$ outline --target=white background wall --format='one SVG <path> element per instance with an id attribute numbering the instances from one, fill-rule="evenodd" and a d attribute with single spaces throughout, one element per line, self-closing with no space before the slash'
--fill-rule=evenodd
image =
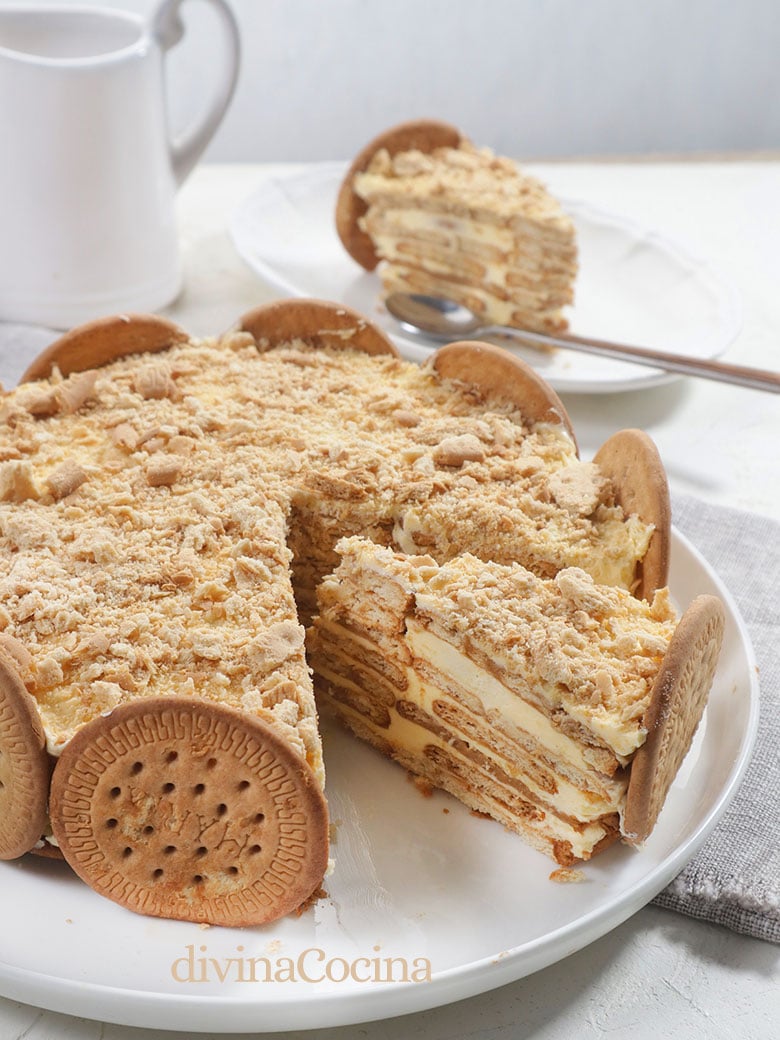
<path id="1" fill-rule="evenodd" d="M 239 88 L 228 116 L 206 155 L 211 161 L 348 158 L 375 133 L 400 120 L 426 115 L 454 122 L 476 141 L 518 158 L 661 152 L 685 152 L 780 148 L 780 0 L 340 0 L 231 0 L 242 29 L 244 56 Z M 189 34 L 171 58 L 171 118 L 180 125 L 207 91 L 215 45 L 213 17 L 202 0 L 193 0 L 184 7 Z M 155 8 L 155 0 L 102 0 L 102 4 L 147 13 Z"/>

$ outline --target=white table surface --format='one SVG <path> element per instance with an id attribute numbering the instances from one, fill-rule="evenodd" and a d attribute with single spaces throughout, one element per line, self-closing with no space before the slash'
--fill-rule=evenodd
<path id="1" fill-rule="evenodd" d="M 762 1040 L 777 1036 L 780 1017 L 780 948 L 649 906 L 587 948 L 546 969 L 500 989 L 445 1007 L 381 1022 L 281 1036 L 311 1040 L 445 1040 L 531 1038 L 535 1040 L 593 1040 L 607 1036 L 649 1040 L 665 1037 L 718 1040 Z M 657 228 L 717 266 L 741 290 L 745 312 L 744 330 L 723 359 L 780 370 L 780 161 L 727 161 L 672 163 L 556 163 L 533 168 L 555 191 L 629 216 L 637 223 Z M 666 386 L 611 395 L 563 395 L 585 458 L 590 456 L 614 430 L 639 425 L 655 439 L 666 465 L 671 489 L 713 502 L 780 518 L 780 397 L 701 380 L 682 379 Z M 212 165 L 199 168 L 184 187 L 179 200 L 185 284 L 182 295 L 166 312 L 196 336 L 220 332 L 246 310 L 278 295 L 238 258 L 226 230 L 227 213 L 270 174 L 289 167 Z M 188 1035 L 76 1019 L 0 998 L 0 1040 L 147 1040 Z"/>

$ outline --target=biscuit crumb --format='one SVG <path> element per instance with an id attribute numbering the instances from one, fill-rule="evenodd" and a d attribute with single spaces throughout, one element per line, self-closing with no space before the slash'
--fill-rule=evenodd
<path id="1" fill-rule="evenodd" d="M 87 474 L 81 466 L 70 458 L 58 466 L 44 479 L 54 499 L 58 501 L 73 493 L 87 480 Z"/>
<path id="2" fill-rule="evenodd" d="M 485 460 L 485 450 L 479 439 L 471 433 L 444 438 L 433 451 L 433 459 L 437 465 L 456 468 L 462 466 L 466 461 L 481 462 Z"/>
<path id="3" fill-rule="evenodd" d="M 586 880 L 585 875 L 582 871 L 570 868 L 562 867 L 551 872 L 548 879 L 557 883 L 565 884 L 576 883 L 581 883 Z"/>
<path id="4" fill-rule="evenodd" d="M 165 458 L 156 459 L 149 463 L 146 469 L 148 483 L 153 487 L 173 485 L 181 474 L 183 464 L 180 458 L 165 457 Z"/>
<path id="5" fill-rule="evenodd" d="M 422 796 L 426 798 L 432 797 L 434 790 L 433 785 L 428 781 L 422 777 L 409 773 L 407 773 L 408 778 Z"/>
<path id="6" fill-rule="evenodd" d="M 93 396 L 98 373 L 94 370 L 88 370 L 74 375 L 60 385 L 57 390 L 60 411 L 66 414 L 72 414 L 79 410 L 83 404 Z"/>
<path id="7" fill-rule="evenodd" d="M 405 409 L 398 409 L 393 412 L 393 417 L 400 426 L 408 428 L 412 428 L 420 424 L 422 420 L 418 413 Z"/>
<path id="8" fill-rule="evenodd" d="M 0 501 L 21 503 L 31 499 L 38 499 L 40 495 L 31 464 L 27 461 L 18 461 L 14 460 L 0 464 Z"/>
<path id="9" fill-rule="evenodd" d="M 324 888 L 320 887 L 313 892 L 294 912 L 295 916 L 299 917 L 309 909 L 317 902 L 321 899 L 328 897 L 328 893 Z"/>
<path id="10" fill-rule="evenodd" d="M 138 435 L 134 428 L 127 422 L 121 422 L 111 430 L 109 434 L 110 438 L 114 444 L 132 451 L 138 446 Z"/>
<path id="11" fill-rule="evenodd" d="M 135 375 L 133 381 L 134 388 L 144 399 L 149 400 L 168 398 L 174 400 L 178 399 L 178 389 L 172 378 L 169 365 L 161 363 L 153 363 L 143 366 Z"/>

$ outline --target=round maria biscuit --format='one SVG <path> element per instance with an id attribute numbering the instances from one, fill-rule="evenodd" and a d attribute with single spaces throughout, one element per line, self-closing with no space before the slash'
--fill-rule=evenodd
<path id="1" fill-rule="evenodd" d="M 268 724 L 230 708 L 186 697 L 157 697 L 128 703 L 84 726 L 65 747 L 53 774 L 50 809 L 53 833 L 65 858 L 78 875 L 97 892 L 130 909 L 146 915 L 228 926 L 257 925 L 273 921 L 302 906 L 320 886 L 328 862 L 328 820 L 325 799 L 309 766 Z"/>
<path id="2" fill-rule="evenodd" d="M 335 221 L 337 232 L 347 252 L 363 267 L 369 271 L 374 270 L 379 261 L 372 239 L 359 226 L 360 219 L 367 211 L 367 203 L 354 192 L 354 177 L 366 169 L 377 152 L 384 149 L 392 156 L 405 151 L 416 150 L 428 153 L 439 147 L 458 147 L 464 137 L 454 126 L 435 120 L 416 120 L 397 125 L 385 131 L 366 145 L 353 160 L 341 185 L 337 198 Z"/>
<path id="3" fill-rule="evenodd" d="M 613 484 L 615 499 L 627 515 L 636 514 L 641 520 L 654 528 L 647 551 L 638 568 L 634 592 L 637 597 L 651 601 L 656 590 L 668 584 L 671 537 L 671 504 L 666 473 L 655 444 L 647 434 L 637 429 L 626 429 L 617 432 L 606 441 L 595 455 L 594 460 L 603 474 L 609 477 Z"/>
<path id="4" fill-rule="evenodd" d="M 269 350 L 298 338 L 313 347 L 352 348 L 372 355 L 385 354 L 399 356 L 397 350 L 389 338 L 361 314 L 340 304 L 315 299 L 291 298 L 262 305 L 244 314 L 238 321 L 237 328 L 252 335 L 261 351 Z"/>
<path id="5" fill-rule="evenodd" d="M 648 732 L 646 741 L 637 751 L 631 763 L 623 827 L 624 838 L 631 844 L 641 844 L 649 836 L 662 809 L 669 789 L 688 750 L 702 715 L 715 673 L 724 631 L 725 614 L 720 600 L 710 595 L 701 595 L 694 600 L 684 613 L 672 637 L 654 685 L 644 722 Z"/>
<path id="6" fill-rule="evenodd" d="M 470 385 L 485 394 L 514 403 L 529 424 L 542 422 L 563 425 L 576 447 L 576 438 L 566 409 L 557 394 L 534 369 L 512 353 L 496 345 L 474 341 L 461 341 L 444 345 L 434 353 L 428 363 L 443 378 Z"/>
<path id="7" fill-rule="evenodd" d="M 44 733 L 36 705 L 21 679 L 14 662 L 5 652 L 0 652 L 0 859 L 7 860 L 16 858 L 31 850 L 40 839 L 47 822 L 47 805 L 51 769 Z"/>
<path id="8" fill-rule="evenodd" d="M 175 324 L 155 315 L 129 314 L 101 318 L 70 330 L 44 350 L 29 366 L 22 377 L 21 383 L 49 377 L 55 365 L 63 375 L 99 367 L 119 358 L 132 354 L 163 351 L 176 343 L 185 342 L 189 339 L 188 333 Z"/>

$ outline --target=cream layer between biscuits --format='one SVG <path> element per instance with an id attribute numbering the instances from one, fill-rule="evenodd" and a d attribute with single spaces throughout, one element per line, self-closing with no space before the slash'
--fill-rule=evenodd
<path id="1" fill-rule="evenodd" d="M 413 664 L 404 670 L 408 686 L 398 693 L 399 700 L 408 700 L 418 705 L 435 720 L 439 702 L 464 710 L 450 686 L 464 687 L 479 699 L 481 710 L 478 718 L 489 725 L 491 719 L 500 716 L 543 747 L 547 757 L 568 763 L 590 781 L 590 790 L 584 791 L 560 773 L 557 778 L 558 792 L 552 795 L 536 782 L 531 772 L 497 752 L 496 747 L 483 739 L 469 737 L 469 745 L 500 761 L 501 767 L 512 778 L 521 778 L 538 798 L 558 813 L 588 822 L 622 808 L 626 785 L 624 777 L 612 778 L 596 773 L 582 755 L 581 745 L 554 727 L 546 717 L 529 703 L 521 700 L 488 673 L 476 666 L 456 650 L 411 620 L 407 622 L 406 643 L 413 655 Z M 354 640 L 360 638 L 337 625 L 325 621 L 320 630 L 320 638 L 327 644 L 333 655 L 351 670 L 371 671 L 344 651 L 344 637 Z M 391 710 L 392 722 L 382 735 L 399 746 L 419 750 L 419 740 L 428 739 L 420 732 L 412 745 L 393 738 L 410 732 L 411 723 Z M 352 680 L 317 661 L 316 673 L 330 682 L 362 692 Z M 419 671 L 422 662 L 430 664 L 440 677 L 437 683 Z M 379 647 L 364 639 L 365 647 L 380 653 Z"/>
<path id="2" fill-rule="evenodd" d="M 378 251 L 383 258 L 415 267 L 411 247 L 416 244 L 419 248 L 430 247 L 430 254 L 425 261 L 427 269 L 445 274 L 462 269 L 483 279 L 484 284 L 500 287 L 511 295 L 513 289 L 522 290 L 518 295 L 536 293 L 540 304 L 547 298 L 556 297 L 563 302 L 571 302 L 572 250 L 551 245 L 547 248 L 533 241 L 519 240 L 511 230 L 499 224 L 483 223 L 434 211 L 393 208 L 384 211 L 380 218 L 363 222 L 370 231 Z"/>
<path id="3" fill-rule="evenodd" d="M 477 770 L 470 761 L 452 750 L 450 742 L 405 719 L 394 713 L 390 729 L 378 729 L 348 705 L 337 703 L 336 714 L 349 725 L 353 720 L 376 733 L 378 739 L 391 745 L 399 762 L 425 778 L 429 776 L 426 761 L 427 748 L 436 747 L 461 759 L 463 766 L 476 777 L 473 801 L 469 802 L 462 794 L 436 779 L 432 782 L 446 789 L 478 811 L 486 812 L 510 828 L 529 837 L 533 834 L 532 844 L 553 846 L 557 843 L 563 843 L 570 847 L 571 853 L 576 859 L 588 859 L 597 845 L 609 834 L 609 829 L 597 820 L 574 827 L 554 812 L 546 812 L 537 819 L 532 816 L 514 816 L 502 799 L 478 790 Z"/>

